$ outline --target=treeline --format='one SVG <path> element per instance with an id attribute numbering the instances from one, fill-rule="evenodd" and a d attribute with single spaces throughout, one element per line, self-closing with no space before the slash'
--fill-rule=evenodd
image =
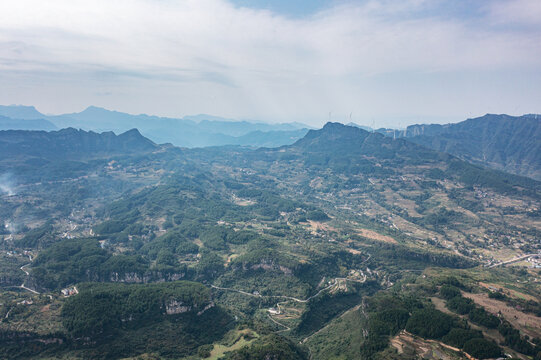
<path id="1" fill-rule="evenodd" d="M 531 313 L 535 314 L 536 316 L 541 317 L 541 303 L 530 299 L 523 299 L 511 297 L 508 296 L 504 293 L 500 291 L 492 291 L 487 295 L 491 298 L 504 301 L 511 307 L 520 308 L 522 312 Z"/>
<path id="2" fill-rule="evenodd" d="M 224 356 L 223 360 L 279 360 L 305 360 L 309 358 L 308 355 L 289 339 L 275 334 L 271 334 L 262 337 L 256 340 L 250 345 L 229 353 Z"/>

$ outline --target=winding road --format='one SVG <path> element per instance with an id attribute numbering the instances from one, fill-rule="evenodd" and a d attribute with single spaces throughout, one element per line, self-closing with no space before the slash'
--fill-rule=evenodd
<path id="1" fill-rule="evenodd" d="M 256 294 L 245 291 L 232 288 L 222 287 L 217 286 L 210 284 L 211 288 L 217 289 L 219 290 L 236 292 L 247 296 L 259 298 L 275 298 L 284 299 L 301 303 L 306 303 L 312 299 L 318 296 L 322 293 L 340 284 L 340 281 L 348 281 L 360 283 L 364 283 L 367 279 L 367 277 L 365 274 L 363 280 L 359 280 L 344 278 L 334 278 L 332 282 L 327 286 L 321 289 L 315 294 L 305 299 L 300 299 L 293 297 L 289 296 L 277 295 L 261 295 L 259 292 Z M 284 328 L 275 332 L 278 332 L 288 331 L 292 329 L 288 326 L 277 321 L 269 314 L 268 315 L 269 319 L 274 323 Z M 288 301 L 277 302 L 276 306 L 278 309 L 278 315 L 281 311 L 280 305 Z"/>
<path id="2" fill-rule="evenodd" d="M 25 282 L 23 280 L 23 283 L 19 286 L 18 287 L 22 289 L 26 290 L 38 295 L 40 294 L 38 291 L 31 289 L 25 286 Z M 24 268 L 30 265 L 32 264 L 30 263 L 28 263 L 20 267 L 20 271 L 21 270 L 25 273 L 27 277 L 30 275 L 29 272 Z M 33 261 L 32 257 L 29 253 L 28 255 L 30 261 Z"/>
<path id="3" fill-rule="evenodd" d="M 521 261 L 529 258 L 530 257 L 541 257 L 541 254 L 527 254 L 513 259 L 488 266 L 488 268 L 492 268 L 509 264 Z"/>

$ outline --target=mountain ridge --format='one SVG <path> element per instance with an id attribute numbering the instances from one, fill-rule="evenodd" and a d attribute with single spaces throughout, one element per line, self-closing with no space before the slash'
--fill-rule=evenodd
<path id="1" fill-rule="evenodd" d="M 43 130 L 47 131 L 56 130 L 57 128 L 53 123 L 45 119 L 15 119 L 8 117 L 0 115 L 0 130 Z"/>
<path id="2" fill-rule="evenodd" d="M 293 144 L 276 149 L 276 151 L 291 149 L 306 154 L 304 161 L 316 167 L 327 166 L 331 168 L 336 172 L 360 172 L 366 176 L 372 173 L 385 178 L 396 176 L 404 166 L 419 167 L 419 175 L 431 177 L 444 175 L 433 174 L 425 169 L 426 175 L 421 171 L 421 167 L 436 168 L 440 169 L 438 173 L 444 174 L 454 181 L 460 181 L 470 186 L 480 185 L 494 188 L 504 192 L 521 192 L 520 188 L 528 189 L 538 194 L 541 189 L 541 182 L 531 178 L 508 173 L 469 162 L 449 153 L 439 151 L 411 141 L 406 138 L 399 138 L 395 139 L 376 132 L 369 132 L 359 128 L 336 123 L 327 123 L 322 129 L 309 131 L 306 136 Z"/>
<path id="3" fill-rule="evenodd" d="M 439 125 L 411 125 L 400 136 L 418 144 L 443 152 L 449 153 L 471 162 L 484 165 L 496 169 L 541 180 L 541 120 L 540 116 L 533 114 L 518 116 L 487 114 L 478 118 L 472 118 L 456 124 Z"/>
<path id="4" fill-rule="evenodd" d="M 34 131 L 14 130 L 0 131 L 0 150 L 7 158 L 36 157 L 55 159 L 91 158 L 105 154 L 109 155 L 130 154 L 152 151 L 158 149 L 158 145 L 141 135 L 137 129 L 133 129 L 121 134 L 116 135 L 112 132 L 99 133 L 71 128 L 67 128 L 56 131 Z"/>

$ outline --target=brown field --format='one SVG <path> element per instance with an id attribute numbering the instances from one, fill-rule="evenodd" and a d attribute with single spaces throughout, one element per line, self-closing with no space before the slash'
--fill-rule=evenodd
<path id="1" fill-rule="evenodd" d="M 435 308 L 440 311 L 451 315 L 456 315 L 456 314 L 452 312 L 446 307 L 445 302 L 443 299 L 436 297 L 431 297 L 430 299 Z"/>
<path id="2" fill-rule="evenodd" d="M 234 204 L 241 206 L 247 206 L 254 205 L 256 202 L 252 200 L 239 198 L 235 196 L 234 195 L 232 199 Z"/>
<path id="3" fill-rule="evenodd" d="M 476 294 L 468 293 L 463 293 L 464 296 L 473 300 L 477 304 L 485 308 L 489 312 L 496 315 L 501 312 L 502 316 L 516 328 L 524 334 L 534 338 L 537 337 L 541 337 L 541 318 L 531 314 L 524 313 L 509 306 L 503 302 L 495 299 L 490 299 L 487 294 L 483 293 Z"/>
<path id="4" fill-rule="evenodd" d="M 316 232 L 320 230 L 325 231 L 337 231 L 337 229 L 325 223 L 311 220 L 308 220 L 309 225 L 312 232 Z"/>
<path id="5" fill-rule="evenodd" d="M 397 242 L 396 240 L 391 237 L 384 235 L 382 235 L 374 231 L 366 229 L 358 229 L 358 234 L 366 238 L 372 239 L 373 240 L 396 244 Z"/>
<path id="6" fill-rule="evenodd" d="M 468 322 L 468 323 L 473 329 L 482 331 L 485 336 L 490 339 L 498 343 L 502 343 L 504 339 L 502 335 L 498 331 L 494 329 L 486 329 L 476 325 L 468 321 L 468 317 L 465 315 L 458 315 L 447 308 L 443 299 L 436 297 L 430 297 L 431 301 L 434 305 L 436 309 L 440 311 L 453 316 L 457 316 L 464 320 Z"/>
<path id="7" fill-rule="evenodd" d="M 405 353 L 410 354 L 413 352 L 418 355 L 423 359 L 436 360 L 446 360 L 463 359 L 464 357 L 460 356 L 459 349 L 431 340 L 427 340 L 414 336 L 408 332 L 402 331 L 400 334 L 391 339 L 391 345 L 397 350 L 399 354 Z M 474 358 L 468 357 L 472 359 Z"/>
<path id="8" fill-rule="evenodd" d="M 489 283 L 479 282 L 479 285 L 483 287 L 488 289 L 493 288 L 500 289 L 502 290 L 509 296 L 521 299 L 527 300 L 538 301 L 535 297 L 513 289 L 510 289 L 504 286 L 497 284 L 493 283 Z"/>

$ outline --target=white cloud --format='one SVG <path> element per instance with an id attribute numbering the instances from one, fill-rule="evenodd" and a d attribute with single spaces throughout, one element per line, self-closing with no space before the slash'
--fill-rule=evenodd
<path id="1" fill-rule="evenodd" d="M 0 4 L 0 81 L 0 96 L 11 101 L 39 104 L 47 111 L 65 111 L 89 103 L 127 110 L 176 115 L 193 112 L 210 112 L 231 116 L 251 116 L 263 118 L 307 118 L 334 111 L 347 113 L 354 110 L 366 117 L 383 112 L 389 114 L 386 102 L 387 93 L 370 94 L 377 78 L 390 76 L 399 82 L 404 74 L 419 73 L 419 79 L 437 79 L 439 74 L 474 72 L 504 73 L 514 69 L 528 69 L 539 74 L 541 50 L 540 32 L 533 30 L 493 28 L 493 23 L 502 23 L 508 14 L 519 23 L 533 24 L 539 11 L 539 1 L 517 0 L 493 3 L 479 18 L 468 20 L 447 16 L 430 7 L 436 2 L 421 0 L 372 1 L 344 4 L 304 18 L 291 19 L 270 12 L 236 7 L 224 0 L 48 0 L 3 0 Z M 404 104 L 393 112 L 409 115 L 437 111 L 428 104 Z M 61 99 L 52 99 L 46 87 L 67 95 Z M 368 94 L 378 100 L 360 105 Z M 400 98 L 390 98 L 387 103 L 398 104 Z M 106 100 L 95 94 L 109 93 Z"/>
<path id="2" fill-rule="evenodd" d="M 488 2 L 487 9 L 490 15 L 490 18 L 496 23 L 507 24 L 532 25 L 539 27 L 541 27 L 541 1 L 537 0 L 500 0 L 496 1 Z"/>

